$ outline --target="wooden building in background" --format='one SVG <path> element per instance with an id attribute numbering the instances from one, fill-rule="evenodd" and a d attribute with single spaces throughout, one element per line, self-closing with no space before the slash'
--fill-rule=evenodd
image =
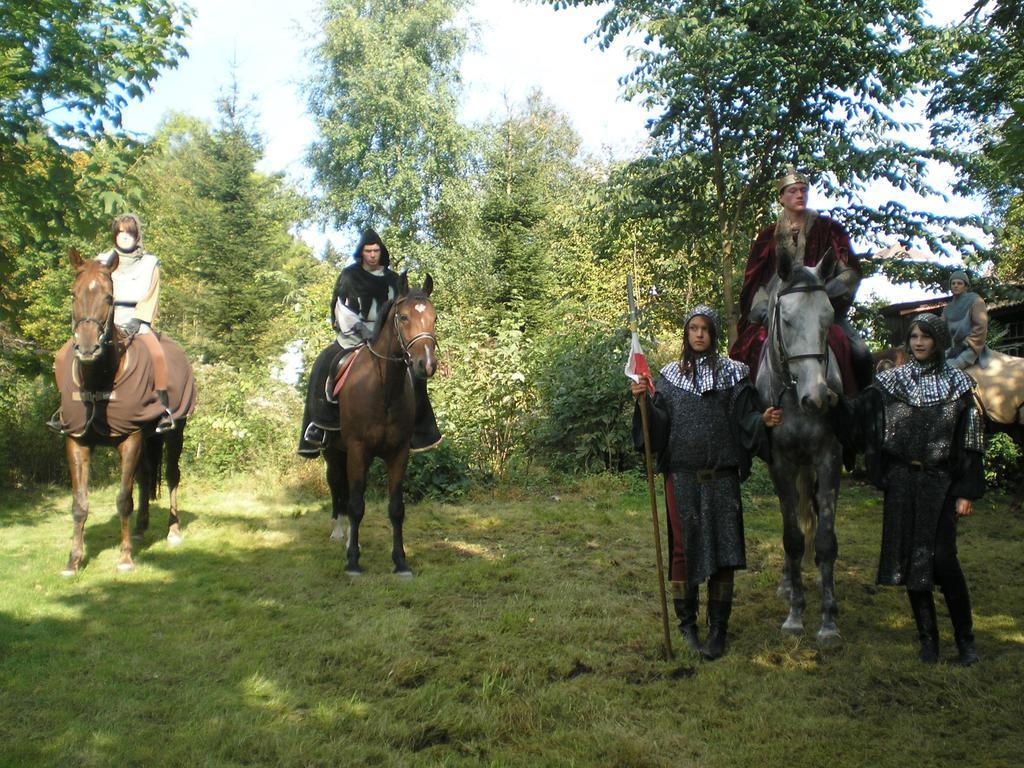
<path id="1" fill-rule="evenodd" d="M 990 328 L 990 346 L 1004 353 L 1024 357 L 1024 301 L 1006 301 L 987 302 L 990 320 L 999 330 L 1006 333 L 997 341 L 992 344 Z M 910 322 L 915 315 L 924 312 L 929 312 L 939 315 L 953 296 L 948 295 L 889 305 L 881 310 L 888 332 L 889 341 L 893 347 L 902 344 L 909 330 Z M 1024 286 L 1016 286 L 1023 291 Z"/>

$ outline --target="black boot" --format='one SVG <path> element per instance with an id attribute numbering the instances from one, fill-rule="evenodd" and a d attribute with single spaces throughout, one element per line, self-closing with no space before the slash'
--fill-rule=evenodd
<path id="1" fill-rule="evenodd" d="M 421 452 L 431 449 L 441 442 L 442 436 L 439 430 L 434 412 L 428 396 L 426 380 L 413 377 L 416 413 L 414 429 L 411 439 L 410 447 L 412 452 Z"/>
<path id="2" fill-rule="evenodd" d="M 720 658 L 725 652 L 729 618 L 731 614 L 733 591 L 733 583 L 730 572 L 728 581 L 718 580 L 714 577 L 709 581 L 707 608 L 709 632 L 701 651 L 705 659 L 712 660 Z"/>
<path id="3" fill-rule="evenodd" d="M 961 589 L 943 587 L 943 592 L 954 630 L 955 639 L 959 654 L 958 663 L 963 666 L 970 666 L 978 662 L 979 658 L 975 644 L 971 606 L 969 594 L 965 583 Z"/>
<path id="4" fill-rule="evenodd" d="M 157 394 L 161 404 L 164 408 L 164 412 L 161 416 L 156 426 L 155 431 L 159 434 L 173 430 L 176 427 L 171 410 L 170 412 L 168 395 L 166 390 L 157 390 Z"/>
<path id="5" fill-rule="evenodd" d="M 676 615 L 679 620 L 679 629 L 686 645 L 692 652 L 699 653 L 701 649 L 698 632 L 697 622 L 699 603 L 699 586 L 692 586 L 686 585 L 683 598 L 674 598 L 673 603 Z"/>
<path id="6" fill-rule="evenodd" d="M 937 663 L 939 656 L 939 639 L 933 595 L 931 591 L 908 590 L 908 596 L 917 628 L 920 642 L 918 657 L 921 662 L 929 664 Z"/>

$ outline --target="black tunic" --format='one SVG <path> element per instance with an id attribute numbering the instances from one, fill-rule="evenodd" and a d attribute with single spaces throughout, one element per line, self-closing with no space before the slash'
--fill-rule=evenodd
<path id="1" fill-rule="evenodd" d="M 669 530 L 681 529 L 682 549 L 685 554 L 685 581 L 691 585 L 700 584 L 722 568 L 746 568 L 740 484 L 750 474 L 751 454 L 766 449 L 767 439 L 756 392 L 745 376 L 738 381 L 726 379 L 724 386 L 701 393 L 672 382 L 663 373 L 656 384 L 656 394 L 649 402 L 649 421 L 652 452 L 658 454 L 658 466 L 666 475 L 675 509 L 669 508 Z M 634 439 L 642 449 L 642 432 L 638 413 L 634 419 Z M 682 575 L 670 573 L 670 580 Z"/>
<path id="2" fill-rule="evenodd" d="M 885 585 L 904 585 L 911 590 L 931 590 L 935 583 L 934 561 L 942 513 L 959 498 L 978 499 L 985 491 L 979 416 L 970 391 L 953 393 L 944 401 L 910 404 L 905 393 L 887 391 L 883 382 L 866 389 L 853 404 L 854 428 L 859 446 L 866 451 L 866 463 L 872 482 L 884 492 L 881 548 L 876 582 Z"/>

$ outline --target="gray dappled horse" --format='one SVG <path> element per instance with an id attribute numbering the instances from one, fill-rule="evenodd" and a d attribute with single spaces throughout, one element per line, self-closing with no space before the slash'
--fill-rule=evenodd
<path id="1" fill-rule="evenodd" d="M 772 430 L 770 474 L 782 509 L 785 558 L 780 594 L 789 596 L 789 613 L 781 629 L 791 633 L 803 632 L 804 587 L 801 576 L 801 564 L 807 547 L 812 547 L 820 571 L 822 602 L 822 623 L 817 635 L 819 642 L 839 641 L 840 637 L 836 624 L 837 607 L 834 584 L 834 566 L 837 554 L 835 516 L 843 451 L 832 427 L 829 411 L 843 389 L 838 365 L 826 339 L 835 314 L 825 289 L 823 277 L 831 273 L 835 259 L 830 249 L 814 269 L 794 264 L 790 257 L 780 253 L 777 273 L 770 286 L 767 338 L 756 380 L 757 389 L 764 402 L 783 409 L 783 422 Z"/>

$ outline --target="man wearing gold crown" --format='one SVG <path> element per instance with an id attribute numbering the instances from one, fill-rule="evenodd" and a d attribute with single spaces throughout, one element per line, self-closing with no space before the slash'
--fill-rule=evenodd
<path id="1" fill-rule="evenodd" d="M 767 335 L 768 285 L 777 268 L 776 254 L 788 251 L 794 263 L 814 267 L 830 248 L 836 256 L 835 270 L 826 282 L 826 289 L 835 310 L 835 322 L 830 330 L 828 339 L 839 365 L 846 394 L 851 395 L 869 384 L 872 378 L 872 359 L 866 345 L 849 323 L 847 316 L 861 278 L 859 260 L 852 250 L 848 234 L 839 223 L 807 207 L 809 178 L 790 165 L 776 183 L 782 211 L 776 222 L 760 232 L 753 243 L 747 263 L 740 295 L 740 314 L 737 339 L 729 350 L 729 356 L 750 366 L 751 378 L 755 378 L 761 352 Z"/>

